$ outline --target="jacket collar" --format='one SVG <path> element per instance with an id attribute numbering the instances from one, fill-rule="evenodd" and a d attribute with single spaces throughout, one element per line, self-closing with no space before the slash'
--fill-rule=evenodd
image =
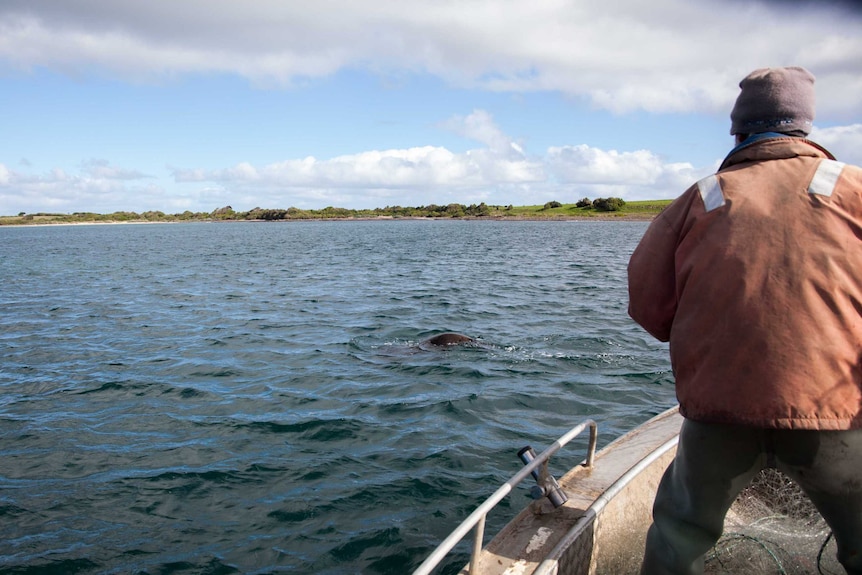
<path id="1" fill-rule="evenodd" d="M 752 135 L 730 151 L 720 166 L 719 171 L 736 164 L 752 161 L 762 161 L 776 159 L 782 159 L 800 156 L 823 157 L 835 160 L 834 156 L 827 150 L 818 144 L 805 138 L 795 137 L 775 132 L 767 132 Z"/>

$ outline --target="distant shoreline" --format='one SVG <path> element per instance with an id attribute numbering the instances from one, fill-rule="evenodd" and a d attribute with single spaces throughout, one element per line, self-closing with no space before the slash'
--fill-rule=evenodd
<path id="1" fill-rule="evenodd" d="M 185 212 L 173 214 L 156 211 L 141 212 L 119 211 L 103 214 L 91 212 L 57 213 L 20 213 L 16 216 L 0 216 L 0 226 L 28 225 L 150 223 L 261 221 L 358 221 L 381 220 L 469 220 L 492 221 L 599 221 L 650 220 L 663 210 L 672 200 L 648 200 L 627 202 L 619 198 L 598 198 L 594 200 L 584 198 L 576 203 L 564 204 L 554 201 L 543 205 L 521 206 L 507 206 L 479 204 L 464 205 L 456 203 L 413 207 L 392 206 L 370 209 L 351 209 L 330 207 L 305 210 L 293 207 L 285 209 L 267 209 L 257 208 L 247 211 L 236 211 L 229 205 L 209 212 Z"/>
<path id="2" fill-rule="evenodd" d="M 469 217 L 449 218 L 421 217 L 392 217 L 386 216 L 370 217 L 301 218 L 286 220 L 271 221 L 256 219 L 228 220 L 170 220 L 158 221 L 136 220 L 74 221 L 34 221 L 26 223 L 17 222 L 11 223 L 0 222 L 0 228 L 13 228 L 70 226 L 129 225 L 173 224 L 191 223 L 212 224 L 252 223 L 281 224 L 309 222 L 323 222 L 328 221 L 339 222 L 388 221 L 462 221 L 508 222 L 590 222 L 651 221 L 657 214 L 639 214 L 579 216 L 554 216 L 546 217 L 512 216 Z"/>

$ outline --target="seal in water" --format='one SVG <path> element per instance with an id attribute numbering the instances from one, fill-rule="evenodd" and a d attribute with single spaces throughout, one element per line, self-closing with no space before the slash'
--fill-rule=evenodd
<path id="1" fill-rule="evenodd" d="M 462 344 L 475 343 L 476 340 L 468 336 L 461 334 L 450 332 L 437 335 L 422 342 L 422 345 L 443 346 L 459 345 Z"/>

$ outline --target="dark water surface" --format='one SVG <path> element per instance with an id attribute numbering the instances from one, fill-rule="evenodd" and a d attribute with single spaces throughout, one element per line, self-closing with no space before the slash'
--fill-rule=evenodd
<path id="1" fill-rule="evenodd" d="M 599 422 L 600 446 L 675 402 L 665 346 L 654 342 L 626 316 L 625 265 L 647 224 L 630 222 L 552 222 L 375 221 L 31 227 L 0 230 L 0 573 L 409 573 L 470 511 L 518 469 L 517 449 L 529 443 L 539 451 L 588 416 Z M 481 339 L 483 347 L 427 351 L 416 344 L 441 331 L 459 331 Z M 488 517 L 491 533 L 528 500 L 526 483 Z M 583 440 L 550 465 L 557 474 L 583 459 Z M 449 561 L 450 569 L 466 561 L 466 545 Z"/>

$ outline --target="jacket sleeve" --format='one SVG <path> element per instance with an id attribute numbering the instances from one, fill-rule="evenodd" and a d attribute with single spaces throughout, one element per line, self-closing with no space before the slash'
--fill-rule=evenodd
<path id="1" fill-rule="evenodd" d="M 668 342 L 677 307 L 675 252 L 679 239 L 679 235 L 670 212 L 675 212 L 677 207 L 672 204 L 652 222 L 630 259 L 628 269 L 629 315 L 649 333 L 660 341 Z"/>

